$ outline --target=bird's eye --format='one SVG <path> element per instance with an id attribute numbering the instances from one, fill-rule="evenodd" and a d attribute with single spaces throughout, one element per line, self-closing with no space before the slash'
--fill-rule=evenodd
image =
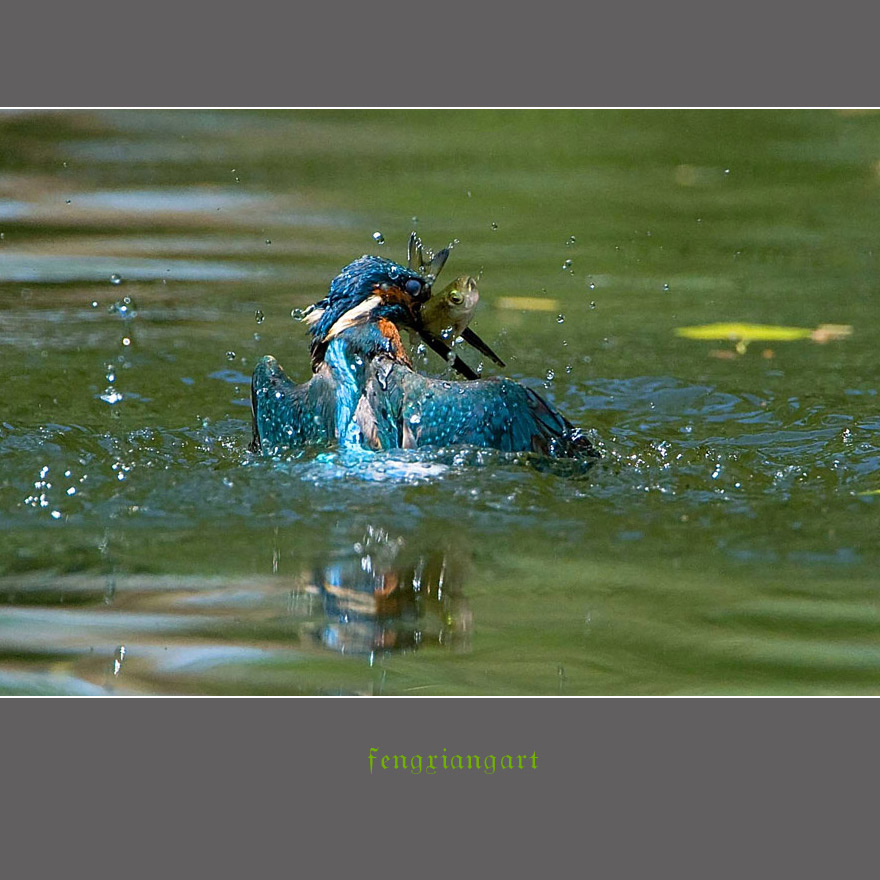
<path id="1" fill-rule="evenodd" d="M 410 279 L 405 283 L 404 289 L 406 293 L 412 296 L 416 296 L 422 292 L 422 282 L 416 279 Z"/>

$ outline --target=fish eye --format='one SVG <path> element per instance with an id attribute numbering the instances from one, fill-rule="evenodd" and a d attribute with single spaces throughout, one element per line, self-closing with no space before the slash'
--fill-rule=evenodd
<path id="1" fill-rule="evenodd" d="M 416 279 L 410 279 L 405 283 L 404 288 L 406 293 L 412 296 L 416 296 L 422 292 L 422 282 Z"/>
<path id="2" fill-rule="evenodd" d="M 450 302 L 456 305 L 460 304 L 464 301 L 464 297 L 459 291 L 454 291 L 449 294 L 449 298 Z"/>

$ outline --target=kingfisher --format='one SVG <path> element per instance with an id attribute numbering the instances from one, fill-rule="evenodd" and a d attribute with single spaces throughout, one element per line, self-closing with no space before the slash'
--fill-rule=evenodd
<path id="1" fill-rule="evenodd" d="M 467 445 L 509 452 L 532 452 L 542 456 L 588 460 L 600 456 L 587 437 L 532 389 L 507 378 L 482 379 L 423 321 L 423 308 L 431 299 L 433 284 L 448 255 L 448 247 L 435 255 L 410 241 L 410 267 L 368 254 L 347 265 L 331 282 L 328 294 L 302 316 L 309 329 L 312 376 L 306 383 L 295 384 L 271 355 L 260 358 L 253 373 L 251 393 L 253 424 L 252 451 L 269 453 L 286 448 L 329 446 L 380 450 Z M 400 327 L 412 330 L 466 378 L 456 381 L 423 375 L 415 370 L 401 338 Z"/>

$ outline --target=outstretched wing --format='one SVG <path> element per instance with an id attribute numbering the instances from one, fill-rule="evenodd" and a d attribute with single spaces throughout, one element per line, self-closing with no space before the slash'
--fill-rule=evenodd
<path id="1" fill-rule="evenodd" d="M 599 456 L 585 435 L 534 391 L 509 379 L 494 379 L 460 382 L 431 379 L 397 365 L 392 371 L 399 401 L 395 407 L 401 428 L 401 446 L 446 446 L 460 444 L 488 447 L 510 452 L 533 452 L 553 457 L 580 458 Z"/>
<path id="2" fill-rule="evenodd" d="M 298 385 L 290 379 L 273 356 L 265 356 L 258 361 L 252 378 L 251 395 L 253 438 L 249 448 L 254 452 L 267 451 L 276 448 L 330 443 L 333 439 L 335 427 L 335 399 L 328 370 L 322 369 L 308 382 Z"/>

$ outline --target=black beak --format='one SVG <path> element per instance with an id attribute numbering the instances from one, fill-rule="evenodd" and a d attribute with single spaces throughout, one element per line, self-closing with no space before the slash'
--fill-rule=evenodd
<path id="1" fill-rule="evenodd" d="M 452 349 L 443 339 L 432 334 L 425 330 L 419 329 L 417 331 L 422 340 L 445 361 L 453 366 L 454 369 L 467 379 L 477 379 L 481 377 L 466 363 L 460 358 L 452 353 Z"/>
<path id="2" fill-rule="evenodd" d="M 462 338 L 478 351 L 488 357 L 500 367 L 505 367 L 506 365 L 500 358 L 474 331 L 467 327 L 462 332 Z"/>

